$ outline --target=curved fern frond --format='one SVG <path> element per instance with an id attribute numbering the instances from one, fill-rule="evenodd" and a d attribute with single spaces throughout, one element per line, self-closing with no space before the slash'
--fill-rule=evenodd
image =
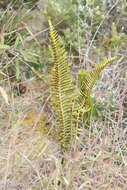
<path id="1" fill-rule="evenodd" d="M 79 98 L 79 102 L 82 107 L 82 108 L 87 110 L 89 108 L 90 102 L 90 95 L 93 88 L 95 84 L 99 77 L 99 75 L 101 72 L 106 66 L 108 64 L 116 59 L 118 57 L 112 57 L 114 58 L 109 58 L 104 60 L 103 63 L 97 65 L 94 69 L 95 70 L 88 72 L 90 73 L 83 72 L 80 70 L 78 74 L 78 84 L 80 91 Z"/>
<path id="2" fill-rule="evenodd" d="M 57 126 L 58 138 L 61 142 L 63 148 L 67 148 L 69 144 L 72 137 L 75 133 L 75 127 L 74 123 L 75 116 L 73 115 L 77 114 L 78 106 L 74 106 L 73 107 L 74 103 L 75 96 L 73 92 L 75 88 L 71 83 L 72 79 L 69 70 L 68 62 L 67 58 L 67 54 L 64 47 L 62 40 L 55 30 L 50 20 L 49 19 L 50 35 L 52 53 L 54 64 L 53 72 L 52 76 L 53 76 L 51 85 L 52 99 L 52 105 L 53 107 L 56 112 L 56 122 Z"/>

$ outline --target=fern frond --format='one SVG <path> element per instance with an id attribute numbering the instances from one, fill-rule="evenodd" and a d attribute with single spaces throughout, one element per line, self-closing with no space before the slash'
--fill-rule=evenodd
<path id="1" fill-rule="evenodd" d="M 73 120 L 75 119 L 75 114 L 77 114 L 77 112 L 78 106 L 73 106 L 74 102 L 75 96 L 73 92 L 75 88 L 71 83 L 72 79 L 69 70 L 68 62 L 67 58 L 67 54 L 64 47 L 62 40 L 55 30 L 50 20 L 49 19 L 50 35 L 52 52 L 53 60 L 54 62 L 53 75 L 51 87 L 52 97 L 53 95 L 52 101 L 52 105 L 54 109 L 56 112 L 56 122 L 57 126 L 58 138 L 61 142 L 63 148 L 69 147 L 68 146 L 72 137 L 75 133 L 75 128 Z"/>
<path id="2" fill-rule="evenodd" d="M 61 143 L 63 149 L 68 148 L 69 144 L 72 139 L 77 133 L 78 126 L 78 122 L 80 122 L 84 110 L 88 110 L 91 106 L 91 100 L 90 98 L 91 92 L 101 72 L 106 66 L 109 63 L 116 59 L 116 57 L 111 58 L 109 59 L 105 59 L 103 63 L 97 65 L 94 69 L 95 70 L 88 72 L 90 73 L 82 72 L 80 69 L 78 76 L 78 86 L 80 90 L 79 96 L 74 93 L 75 88 L 72 84 L 72 79 L 70 73 L 68 62 L 67 54 L 65 50 L 63 42 L 61 38 L 57 33 L 54 28 L 50 20 L 49 21 L 50 35 L 51 45 L 51 49 L 52 57 L 54 62 L 54 66 L 52 76 L 51 88 L 52 98 L 52 106 L 56 113 L 56 121 L 58 138 Z"/>
<path id="3" fill-rule="evenodd" d="M 90 102 L 90 95 L 93 88 L 95 84 L 99 77 L 99 75 L 101 72 L 106 66 L 106 65 L 115 60 L 116 60 L 116 57 L 112 57 L 114 58 L 109 58 L 104 60 L 103 63 L 97 65 L 94 69 L 95 70 L 88 72 L 90 73 L 82 72 L 80 69 L 78 76 L 78 85 L 80 89 L 79 100 L 80 105 L 85 109 L 87 110 L 89 108 Z"/>

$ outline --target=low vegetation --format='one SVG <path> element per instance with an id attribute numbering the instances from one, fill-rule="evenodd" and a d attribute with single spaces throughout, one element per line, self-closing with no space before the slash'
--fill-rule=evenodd
<path id="1" fill-rule="evenodd" d="M 75 0 L 64 1 L 48 0 L 32 0 L 14 1 L 2 0 L 0 3 L 0 103 L 1 107 L 0 112 L 0 178 L 0 190 L 16 190 L 24 189 L 37 190 L 41 189 L 48 190 L 91 190 L 104 190 L 111 189 L 122 190 L 127 189 L 127 144 L 127 55 L 126 51 L 127 45 L 127 37 L 126 10 L 127 4 L 125 0 L 114 1 L 92 0 L 83 1 Z M 49 17 L 52 21 L 50 28 L 48 23 Z M 63 99 L 59 101 L 61 96 Z"/>

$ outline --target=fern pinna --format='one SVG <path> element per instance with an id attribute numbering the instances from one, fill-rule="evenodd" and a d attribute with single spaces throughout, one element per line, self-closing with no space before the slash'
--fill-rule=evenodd
<path id="1" fill-rule="evenodd" d="M 61 143 L 63 149 L 64 148 L 65 149 L 69 147 L 70 142 L 72 139 L 77 133 L 78 128 L 78 124 L 81 120 L 84 111 L 87 111 L 90 106 L 91 106 L 90 97 L 91 91 L 93 88 L 99 76 L 100 72 L 104 69 L 107 64 L 116 59 L 116 57 L 108 59 L 107 59 L 102 63 L 97 65 L 94 69 L 95 70 L 88 72 L 90 73 L 82 72 L 80 69 L 78 76 L 78 81 L 79 93 L 74 93 L 75 88 L 72 84 L 72 80 L 69 69 L 67 57 L 67 54 L 64 47 L 62 39 L 60 37 L 54 29 L 54 28 L 50 20 L 49 21 L 50 34 L 51 46 L 51 50 L 54 63 L 54 68 L 53 68 L 51 88 L 52 96 L 52 105 L 54 109 L 56 112 L 56 121 L 58 138 Z"/>
<path id="2" fill-rule="evenodd" d="M 73 92 L 75 88 L 71 83 L 72 79 L 69 70 L 67 58 L 67 54 L 64 48 L 62 40 L 58 35 L 54 29 L 54 28 L 49 20 L 50 32 L 51 45 L 52 49 L 52 54 L 54 62 L 53 75 L 51 87 L 51 91 L 53 96 L 52 101 L 52 105 L 54 109 L 56 112 L 56 119 L 58 138 L 61 142 L 61 144 L 63 148 L 67 148 L 69 144 L 72 137 L 75 133 L 76 128 L 74 120 L 75 119 L 75 115 L 77 112 L 78 107 L 74 103 L 75 96 L 74 92 Z"/>

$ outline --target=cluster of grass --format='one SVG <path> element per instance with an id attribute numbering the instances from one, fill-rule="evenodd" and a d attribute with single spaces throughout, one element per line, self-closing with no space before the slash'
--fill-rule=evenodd
<path id="1" fill-rule="evenodd" d="M 46 0 L 32 1 L 28 0 L 20 1 L 15 1 L 1 1 L 0 6 L 0 104 L 0 169 L 0 190 L 17 190 L 15 189 L 35 190 L 43 189 L 46 190 L 90 190 L 115 189 L 120 190 L 127 189 L 127 107 L 127 53 L 126 55 L 127 41 L 126 8 L 127 4 L 125 0 L 113 1 L 107 1 L 89 0 L 85 1 L 73 0 L 66 1 Z M 48 25 L 47 19 L 50 17 L 53 23 L 65 42 L 65 46 L 69 53 L 69 58 L 72 73 L 77 80 L 77 69 L 89 70 L 106 57 L 118 56 L 118 60 L 113 64 L 107 67 L 102 74 L 94 90 L 93 99 L 95 110 L 91 118 L 91 123 L 89 127 L 86 123 L 82 123 L 80 138 L 77 137 L 77 143 L 66 152 L 62 152 L 55 134 L 55 122 L 54 113 L 49 103 L 50 97 L 50 76 L 53 63 L 50 59 Z"/>

